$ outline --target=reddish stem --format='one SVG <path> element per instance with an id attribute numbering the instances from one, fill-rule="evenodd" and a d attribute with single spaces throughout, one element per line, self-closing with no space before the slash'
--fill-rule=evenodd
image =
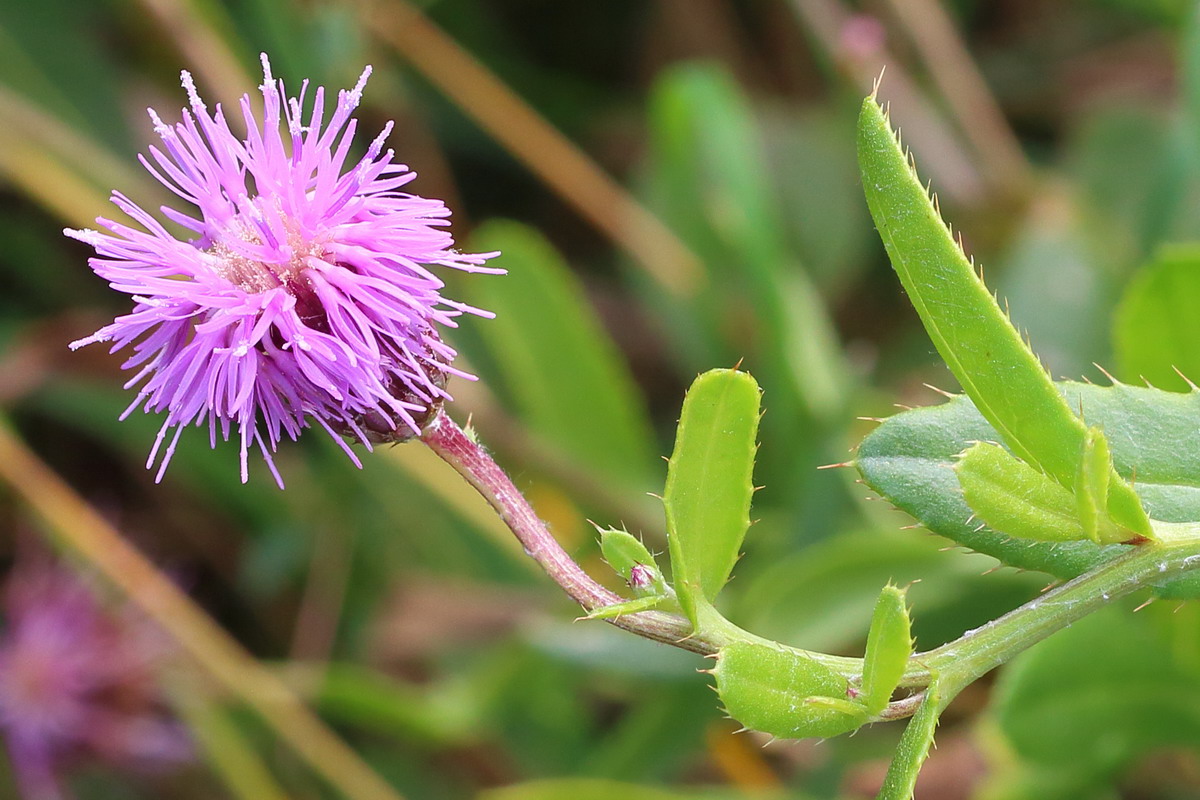
<path id="1" fill-rule="evenodd" d="M 434 419 L 423 429 L 421 440 L 454 468 L 488 501 L 521 543 L 525 550 L 566 593 L 587 611 L 626 601 L 595 581 L 567 554 L 510 479 L 483 448 L 469 437 L 443 410 L 439 410 Z M 607 621 L 621 628 L 647 638 L 703 654 L 713 654 L 717 650 L 711 643 L 692 636 L 691 624 L 683 617 L 654 611 L 617 616 Z"/>

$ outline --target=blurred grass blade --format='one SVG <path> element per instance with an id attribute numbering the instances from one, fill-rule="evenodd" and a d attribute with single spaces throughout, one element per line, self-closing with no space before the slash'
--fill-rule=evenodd
<path id="1" fill-rule="evenodd" d="M 509 274 L 462 284 L 471 303 L 496 313 L 496 319 L 488 323 L 483 343 L 497 366 L 495 378 L 505 388 L 530 428 L 563 448 L 580 463 L 604 475 L 609 481 L 625 486 L 646 488 L 654 461 L 654 440 L 644 403 L 621 356 L 591 308 L 582 286 L 557 253 L 535 230 L 514 222 L 491 222 L 478 229 L 470 245 L 483 251 L 500 250 L 503 255 L 492 264 L 507 268 Z"/>
<path id="2" fill-rule="evenodd" d="M 365 17 L 365 28 L 377 32 L 462 110 L 586 219 L 632 255 L 642 270 L 674 297 L 687 298 L 699 290 L 704 282 L 698 259 L 677 236 L 507 86 L 429 20 L 408 0 L 389 0 L 380 13 Z"/>
<path id="3" fill-rule="evenodd" d="M 717 66 L 690 63 L 670 70 L 658 81 L 651 99 L 651 128 L 653 136 L 654 190 L 665 218 L 697 251 L 705 254 L 714 294 L 709 311 L 696 309 L 699 323 L 719 328 L 720 317 L 729 313 L 731 296 L 741 295 L 754 309 L 747 323 L 763 329 L 755 339 L 763 349 L 761 367 L 786 387 L 789 399 L 773 391 L 774 402 L 781 405 L 794 396 L 812 419 L 826 419 L 840 408 L 844 384 L 836 336 L 813 284 L 790 251 L 766 165 L 760 133 L 745 98 L 730 77 Z M 740 342 L 728 356 L 748 355 Z"/>
<path id="4" fill-rule="evenodd" d="M 1067 405 L 1036 356 L 1022 340 L 955 240 L 916 173 L 873 95 L 864 101 L 859 122 L 859 155 L 867 201 L 894 268 L 943 359 L 974 403 L 1019 458 L 1047 473 L 1066 488 L 1074 489 L 1088 427 Z M 1117 524 L 1138 535 L 1151 536 L 1149 522 L 1131 486 L 1115 475 L 1108 489 L 1107 512 Z"/>
<path id="5" fill-rule="evenodd" d="M 758 385 L 749 374 L 732 370 L 712 370 L 698 377 L 685 397 L 674 450 L 670 459 L 664 497 L 674 587 L 687 614 L 696 625 L 698 605 L 710 603 L 725 584 L 738 557 L 743 539 L 750 522 L 749 513 L 753 492 L 752 477 L 756 447 L 760 397 Z"/>
<path id="6" fill-rule="evenodd" d="M 197 686 L 179 685 L 172 694 L 173 706 L 181 715 L 202 752 L 202 756 L 237 800 L 287 800 L 288 796 L 278 784 L 230 714 Z"/>
<path id="7" fill-rule="evenodd" d="M 317 773 L 348 798 L 356 800 L 399 800 L 400 795 L 301 703 L 299 699 L 217 625 L 144 556 L 131 545 L 16 438 L 5 420 L 0 419 L 0 475 L 46 522 L 57 543 L 88 564 L 121 591 L 144 614 L 163 628 L 216 682 L 255 711 Z"/>
<path id="8" fill-rule="evenodd" d="M 1195 311 L 1200 305 L 1200 244 L 1172 245 L 1161 250 L 1153 261 L 1144 267 L 1126 289 L 1117 311 L 1113 334 L 1120 375 L 1130 381 L 1144 380 L 1159 388 L 1174 391 L 1187 391 L 1190 387 L 1187 379 L 1200 380 L 1200 318 Z"/>

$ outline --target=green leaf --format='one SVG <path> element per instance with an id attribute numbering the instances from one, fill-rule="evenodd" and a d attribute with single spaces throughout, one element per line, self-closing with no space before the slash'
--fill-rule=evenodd
<path id="1" fill-rule="evenodd" d="M 887 420 L 861 442 L 856 465 L 869 486 L 931 530 L 973 550 L 986 553 L 1011 566 L 1047 572 L 1060 578 L 1071 578 L 1128 551 L 1127 545 L 1101 545 L 1088 541 L 1042 542 L 1011 536 L 1002 529 L 978 528 L 952 469 L 959 454 L 975 442 L 996 440 L 997 434 L 967 397 L 957 397 L 942 405 L 905 412 Z M 1081 408 L 1086 419 L 1106 432 L 1115 469 L 1127 479 L 1133 479 L 1141 500 L 1153 519 L 1178 523 L 1200 521 L 1200 424 L 1200 393 L 1180 394 L 1122 384 L 1105 387 L 1063 381 L 1058 387 L 1071 407 Z M 1193 575 L 1176 578 L 1157 588 L 1160 595 L 1172 597 L 1200 597 L 1200 577 Z"/>
<path id="2" fill-rule="evenodd" d="M 650 567 L 658 576 L 658 581 L 662 580 L 655 558 L 638 538 L 623 530 L 607 529 L 600 531 L 600 543 L 602 555 L 610 566 L 628 583 L 632 583 L 632 579 L 635 569 L 639 567 Z M 635 591 L 639 591 L 639 586 L 631 586 Z M 655 594 L 665 594 L 665 592 L 651 592 Z"/>
<path id="3" fill-rule="evenodd" d="M 1087 428 L 1055 389 L 1052 380 L 1005 315 L 941 219 L 937 207 L 921 183 L 873 96 L 864 101 L 859 122 L 859 156 L 867 202 L 894 268 L 943 360 L 1006 445 L 1021 459 L 1051 476 L 1065 487 L 1074 489 Z M 1115 522 L 1135 533 L 1150 537 L 1150 526 L 1129 485 L 1118 479 L 1111 482 L 1108 509 Z"/>
<path id="4" fill-rule="evenodd" d="M 991 528 L 1016 537 L 1041 541 L 1073 541 L 1091 539 L 1080 522 L 1073 495 L 1057 483 L 996 444 L 980 442 L 969 448 L 955 467 L 964 498 L 977 519 Z"/>
<path id="5" fill-rule="evenodd" d="M 1117 311 L 1113 333 L 1120 374 L 1129 380 L 1144 379 L 1158 388 L 1180 391 L 1189 390 L 1187 382 L 1176 370 L 1193 379 L 1200 380 L 1200 320 L 1194 310 L 1200 305 L 1200 245 L 1178 245 L 1162 249 L 1152 263 L 1144 267 L 1126 289 Z"/>
<path id="6" fill-rule="evenodd" d="M 666 595 L 647 595 L 629 601 L 596 608 L 586 614 L 584 619 L 608 619 L 658 608 L 668 599 Z"/>
<path id="7" fill-rule="evenodd" d="M 1107 508 L 1111 477 L 1114 473 L 1107 441 L 1099 427 L 1092 426 L 1088 428 L 1083 447 L 1075 487 L 1075 497 L 1078 516 L 1089 539 L 1098 543 L 1113 543 L 1125 541 L 1128 537 L 1126 533 L 1111 522 Z"/>
<path id="8" fill-rule="evenodd" d="M 496 319 L 487 322 L 483 341 L 495 362 L 497 383 L 505 388 L 525 420 L 536 431 L 559 445 L 580 461 L 623 486 L 649 485 L 653 438 L 643 402 L 618 351 L 594 313 L 579 282 L 553 248 L 536 231 L 515 222 L 492 221 L 477 231 L 471 246 L 475 250 L 500 250 L 503 255 L 492 263 L 509 270 L 507 275 L 462 283 L 469 302 L 496 313 Z"/>
<path id="9" fill-rule="evenodd" d="M 934 734 L 940 714 L 948 700 L 941 696 L 936 678 L 925 690 L 925 698 L 917 712 L 908 723 L 896 752 L 885 776 L 883 785 L 876 800 L 911 800 L 918 775 L 933 743 Z"/>
<path id="10" fill-rule="evenodd" d="M 1170 627 L 1174 621 L 1171 608 L 1151 608 L 1135 615 L 1119 607 L 1096 613 L 1022 654 L 1002 673 L 995 695 L 994 713 L 1003 733 L 1023 759 L 1036 764 L 1071 764 L 1104 773 L 1152 749 L 1175 746 L 1200 747 L 1200 673 L 1172 639 Z M 1182 640 L 1195 643 L 1194 618 Z"/>
<path id="11" fill-rule="evenodd" d="M 746 727 L 782 738 L 832 737 L 856 729 L 867 720 L 866 708 L 846 700 L 847 682 L 845 678 L 818 662 L 767 644 L 752 642 L 738 642 L 721 648 L 713 673 L 717 682 L 717 691 L 728 713 Z"/>
<path id="12" fill-rule="evenodd" d="M 876 715 L 887 705 L 902 677 L 913 650 L 910 619 L 906 605 L 904 590 L 888 584 L 882 591 L 876 605 L 868 635 L 864 662 L 861 701 L 869 715 Z"/>
<path id="13" fill-rule="evenodd" d="M 678 604 L 653 556 L 640 540 L 623 530 L 608 529 L 600 531 L 602 554 L 611 567 L 624 579 L 634 593 L 636 599 L 594 609 L 585 616 L 589 619 L 606 619 L 656 608 L 667 604 L 670 610 L 679 611 Z"/>
<path id="14" fill-rule="evenodd" d="M 694 381 L 685 398 L 673 452 L 669 462 L 664 500 L 674 585 L 684 608 L 695 625 L 697 604 L 711 602 L 725 584 L 738 557 L 743 538 L 750 523 L 749 512 L 753 491 L 752 476 L 756 447 L 760 397 L 759 387 L 750 374 L 721 368 L 704 373 Z"/>

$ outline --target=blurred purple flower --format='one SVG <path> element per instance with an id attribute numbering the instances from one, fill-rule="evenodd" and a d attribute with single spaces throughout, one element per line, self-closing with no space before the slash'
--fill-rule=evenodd
<path id="1" fill-rule="evenodd" d="M 98 254 L 89 265 L 115 289 L 133 295 L 134 310 L 71 347 L 111 340 L 113 352 L 131 345 L 133 353 L 123 366 L 138 371 L 126 388 L 145 381 L 123 418 L 140 405 L 148 412 L 167 412 L 146 466 L 162 457 L 156 480 L 162 477 L 184 426 L 208 424 L 211 445 L 235 428 L 241 447 L 241 477 L 247 481 L 247 451 L 256 444 L 282 488 L 272 455 L 284 434 L 293 439 L 315 419 L 359 465 L 342 434 L 367 444 L 413 436 L 447 395 L 444 387 L 456 352 L 442 342 L 434 325 L 452 325 L 461 313 L 490 314 L 440 296 L 444 283 L 428 269 L 433 265 L 473 272 L 503 272 L 482 266 L 492 254 L 466 255 L 454 250 L 444 203 L 399 191 L 416 176 L 382 148 L 392 126 L 389 122 L 355 166 L 345 167 L 358 121 L 352 118 L 371 68 L 367 68 L 353 90 L 339 92 L 333 113 L 326 120 L 324 88 L 315 88 L 307 121 L 303 118 L 308 82 L 296 98 L 288 97 L 263 54 L 263 122 L 255 119 L 248 94 L 240 102 L 247 132 L 243 140 L 233 134 L 220 106 L 210 115 L 187 72 L 181 74 L 191 107 L 173 127 L 148 110 L 163 144 L 139 159 L 153 176 L 198 211 L 194 215 L 163 206 L 162 215 L 198 236 L 183 242 L 126 196 L 114 191 L 112 202 L 141 227 L 98 218 L 106 232 L 67 229 L 66 234 L 92 245 Z"/>
<path id="2" fill-rule="evenodd" d="M 63 769 L 80 760 L 96 759 L 121 767 L 155 770 L 189 761 L 193 752 L 185 730 L 164 713 L 155 678 L 155 668 L 166 655 L 165 646 L 139 617 L 113 615 L 102 610 L 87 587 L 65 569 L 42 564 L 16 567 L 3 599 L 7 626 L 0 643 L 0 725 L 22 793 L 26 798 L 55 798 L 63 796 L 58 777 Z"/>

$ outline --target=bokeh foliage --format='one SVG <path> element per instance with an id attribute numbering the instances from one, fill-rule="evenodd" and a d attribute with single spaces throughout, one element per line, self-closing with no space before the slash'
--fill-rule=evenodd
<path id="1" fill-rule="evenodd" d="M 741 362 L 764 390 L 752 525 L 721 609 L 748 629 L 798 645 L 860 655 L 879 586 L 908 583 L 918 647 L 932 647 L 1030 598 L 1050 577 L 990 569 L 991 558 L 954 552 L 865 496 L 838 463 L 892 406 L 941 403 L 924 382 L 955 390 L 889 271 L 854 176 L 854 114 L 882 60 L 889 64 L 881 95 L 910 86 L 905 135 L 972 251 L 1055 376 L 1101 380 L 1092 361 L 1124 378 L 1182 391 L 1196 374 L 1200 205 L 1200 31 L 1183 0 L 943 4 L 1026 154 L 1027 183 L 995 179 L 994 156 L 949 99 L 904 12 L 928 3 L 694 0 L 554 4 L 492 0 L 431 0 L 423 12 L 597 163 L 675 236 L 650 251 L 688 254 L 688 281 L 666 284 L 637 253 L 591 226 L 571 193 L 556 192 L 472 120 L 472 112 L 448 98 L 426 72 L 459 68 L 396 40 L 410 6 L 384 0 L 370 13 L 356 3 L 43 0 L 0 4 L 0 401 L 25 440 L 257 656 L 265 660 L 405 796 L 515 800 L 558 797 L 852 797 L 873 791 L 899 731 L 878 725 L 851 739 L 760 748 L 721 717 L 694 657 L 585 622 L 531 566 L 470 490 L 418 445 L 379 451 L 358 472 L 332 444 L 311 436 L 280 455 L 289 490 L 277 492 L 262 469 L 239 485 L 233 450 L 188 435 L 161 486 L 141 466 L 157 424 L 139 414 L 122 424 L 117 360 L 96 349 L 69 355 L 65 346 L 123 307 L 85 267 L 86 249 L 58 233 L 108 212 L 104 196 L 115 187 L 150 205 L 166 200 L 133 160 L 153 135 L 142 108 L 182 108 L 178 69 L 192 69 L 205 93 L 228 102 L 254 87 L 257 53 L 266 50 L 286 80 L 349 85 L 366 62 L 376 67 L 363 106 L 364 131 L 396 118 L 392 147 L 421 175 L 413 189 L 451 203 L 457 237 L 475 249 L 502 249 L 509 279 L 453 278 L 453 294 L 502 314 L 496 322 L 469 320 L 450 337 L 482 382 L 455 384 L 455 416 L 468 416 L 564 543 L 597 576 L 607 574 L 589 521 L 627 527 L 657 552 L 666 549 L 660 494 L 684 389 L 696 372 Z M 988 708 L 978 694 L 950 707 L 927 776 L 929 797 L 1169 797 L 1200 765 L 1194 703 L 1199 644 L 1190 603 L 1179 613 L 1108 613 L 1051 639 L 1002 672 Z M 147 778 L 91 767 L 74 776 L 82 798 L 217 797 L 264 765 L 290 796 L 321 797 L 321 783 L 233 700 L 217 694 L 205 714 L 183 714 L 201 736 L 210 724 L 246 758 L 222 762 L 216 749 L 187 773 Z M 0 498 L 6 556 L 39 527 L 15 496 Z M 1152 665 L 1132 675 L 1118 656 L 1123 647 L 1153 656 Z M 212 688 L 185 668 L 172 691 L 203 694 Z"/>

